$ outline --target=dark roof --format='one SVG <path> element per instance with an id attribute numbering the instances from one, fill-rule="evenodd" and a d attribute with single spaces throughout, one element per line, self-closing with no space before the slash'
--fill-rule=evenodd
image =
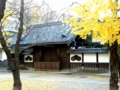
<path id="1" fill-rule="evenodd" d="M 27 54 L 31 54 L 33 51 L 32 47 L 31 49 L 27 49 L 22 52 L 21 54 L 24 54 L 22 55 Z"/>
<path id="2" fill-rule="evenodd" d="M 22 45 L 34 45 L 32 44 L 41 45 L 56 44 L 69 44 L 74 40 L 76 36 L 72 34 L 71 33 L 71 28 L 73 28 L 67 25 L 65 25 L 60 22 L 51 22 L 53 23 L 39 24 L 35 25 L 31 25 L 30 29 L 28 31 L 24 37 L 23 37 L 21 42 L 19 43 Z"/>
<path id="3" fill-rule="evenodd" d="M 66 52 L 69 53 L 74 54 L 85 53 L 107 53 L 109 51 L 108 48 L 82 48 L 80 49 L 71 49 Z"/>

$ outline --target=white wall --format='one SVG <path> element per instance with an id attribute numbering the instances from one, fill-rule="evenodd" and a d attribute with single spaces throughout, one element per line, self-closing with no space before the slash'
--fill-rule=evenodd
<path id="1" fill-rule="evenodd" d="M 2 49 L 2 60 L 7 60 L 7 57 L 4 51 Z"/>
<path id="2" fill-rule="evenodd" d="M 95 62 L 96 64 L 96 53 L 92 53 L 88 54 L 84 54 L 84 62 L 87 63 L 85 62 L 90 63 L 91 63 Z"/>
<path id="3" fill-rule="evenodd" d="M 82 54 L 70 54 L 70 63 L 82 63 L 82 60 L 81 60 L 80 61 L 74 60 L 76 61 L 72 61 L 71 58 L 72 56 L 77 55 L 81 57 L 81 58 L 82 59 Z"/>
<path id="4" fill-rule="evenodd" d="M 84 55 L 84 63 L 97 63 L 96 53 L 84 53 L 83 57 Z M 109 53 L 98 53 L 98 63 L 109 63 Z M 70 54 L 70 63 L 82 63 L 82 60 L 80 61 L 76 61 L 78 60 L 72 61 L 71 58 L 72 56 L 77 55 L 81 57 L 81 60 L 82 58 L 82 54 Z"/>
<path id="5" fill-rule="evenodd" d="M 33 62 L 33 55 L 29 54 L 31 55 L 25 55 L 24 58 L 24 62 Z M 27 57 L 30 56 L 32 60 L 26 60 L 26 56 Z"/>
<path id="6" fill-rule="evenodd" d="M 4 51 L 5 50 L 0 50 L 0 60 L 5 61 L 3 60 L 7 60 L 7 57 Z M 10 53 L 14 53 L 14 50 L 13 49 L 9 50 L 12 52 Z"/>
<path id="7" fill-rule="evenodd" d="M 109 63 L 109 55 L 110 57 L 109 53 L 100 53 L 98 54 L 99 58 L 98 56 L 98 62 L 100 63 L 104 63 L 102 62 L 106 63 Z"/>
<path id="8" fill-rule="evenodd" d="M 0 60 L 4 61 L 5 60 L 7 59 L 5 52 L 2 50 L 0 50 Z"/>

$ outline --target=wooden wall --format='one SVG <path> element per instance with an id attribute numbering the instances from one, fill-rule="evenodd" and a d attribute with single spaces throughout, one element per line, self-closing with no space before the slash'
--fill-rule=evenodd
<path id="1" fill-rule="evenodd" d="M 60 69 L 69 69 L 69 59 L 70 57 L 68 53 L 67 55 L 67 51 L 69 50 L 69 47 L 65 46 L 66 47 L 61 46 L 63 47 L 59 46 L 55 46 L 53 47 L 41 47 L 43 48 L 39 47 L 34 47 L 34 62 L 60 62 Z"/>
<path id="2" fill-rule="evenodd" d="M 69 69 L 69 64 L 70 60 L 69 62 L 70 58 L 70 55 L 66 53 L 69 49 L 70 48 L 61 48 L 60 51 L 60 57 L 61 69 Z"/>
<path id="3" fill-rule="evenodd" d="M 44 48 L 43 52 L 44 52 L 43 58 L 44 56 L 44 62 L 58 62 L 57 58 L 58 56 L 57 51 L 57 47 L 54 48 L 54 47 L 50 48 Z"/>

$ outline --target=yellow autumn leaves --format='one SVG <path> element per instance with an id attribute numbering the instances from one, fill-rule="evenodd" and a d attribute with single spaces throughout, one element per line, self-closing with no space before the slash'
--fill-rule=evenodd
<path id="1" fill-rule="evenodd" d="M 118 44 L 120 44 L 120 23 L 119 16 L 117 14 L 119 8 L 119 4 L 117 0 L 86 0 L 88 1 L 84 4 L 79 4 L 71 8 L 70 10 L 74 11 L 76 14 L 76 16 L 72 17 L 67 21 L 66 20 L 67 24 L 68 24 L 73 27 L 72 32 L 72 33 L 76 35 L 80 35 L 81 38 L 86 39 L 89 34 L 92 34 L 92 38 L 95 40 L 101 40 L 102 42 L 102 44 L 109 43 L 107 44 L 112 45 L 117 39 Z"/>
<path id="2" fill-rule="evenodd" d="M 21 73 L 22 89 L 23 90 L 98 90 L 97 88 L 101 87 L 101 90 L 108 90 L 110 86 L 96 83 L 96 86 L 95 83 L 90 83 L 92 82 L 91 81 L 93 82 L 94 79 L 95 82 L 99 82 L 103 83 L 101 82 L 106 81 L 108 82 L 109 77 L 100 76 L 95 74 L 95 72 L 93 73 L 94 72 L 89 72 L 82 70 L 77 71 L 72 74 L 61 74 L 59 73 L 66 72 L 66 69 L 65 71 L 61 71 L 57 73 L 53 73 L 57 71 L 42 71 L 26 70 L 22 70 L 20 71 Z M 12 90 L 13 86 L 13 79 L 11 73 L 11 72 L 6 71 L 2 70 L 1 72 L 0 70 L 0 73 L 5 74 L 1 76 L 3 77 L 0 77 L 0 90 Z M 83 80 L 83 76 L 84 78 L 84 80 Z M 86 82 L 82 82 L 84 81 L 85 81 Z M 88 81 L 90 82 L 87 82 Z M 87 87 L 88 86 L 90 87 Z"/>
<path id="3" fill-rule="evenodd" d="M 3 36 L 5 37 L 6 43 L 9 43 L 11 40 L 10 36 L 11 34 L 10 33 L 6 31 L 2 31 Z"/>
<path id="4" fill-rule="evenodd" d="M 4 12 L 4 16 L 1 22 L 1 24 L 3 27 L 5 27 L 3 26 L 8 24 L 8 19 L 7 18 L 14 15 L 13 12 L 14 11 L 9 10 L 7 6 Z M 8 43 L 11 41 L 10 34 L 11 36 L 10 32 L 2 30 L 2 33 L 5 38 L 7 44 Z M 4 29 L 5 28 L 3 28 L 3 29 Z"/>

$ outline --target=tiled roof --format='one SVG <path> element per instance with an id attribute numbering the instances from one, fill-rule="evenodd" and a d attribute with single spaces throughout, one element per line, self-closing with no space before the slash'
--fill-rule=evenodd
<path id="1" fill-rule="evenodd" d="M 12 36 L 11 39 L 11 40 L 8 44 L 9 46 L 7 47 L 10 47 L 16 44 L 17 36 L 17 34 L 16 34 Z"/>
<path id="2" fill-rule="evenodd" d="M 76 36 L 72 34 L 71 33 L 71 28 L 73 28 L 67 25 L 64 25 L 60 22 L 54 22 L 52 23 L 41 24 L 33 25 L 31 26 L 30 29 L 22 39 L 23 40 L 19 43 L 22 45 L 29 45 L 34 44 L 41 45 L 56 44 L 68 44 L 74 40 Z"/>
<path id="3" fill-rule="evenodd" d="M 108 51 L 108 48 L 83 48 L 79 49 L 71 49 L 66 52 L 69 53 L 74 54 L 85 53 L 108 53 L 109 49 Z"/>

